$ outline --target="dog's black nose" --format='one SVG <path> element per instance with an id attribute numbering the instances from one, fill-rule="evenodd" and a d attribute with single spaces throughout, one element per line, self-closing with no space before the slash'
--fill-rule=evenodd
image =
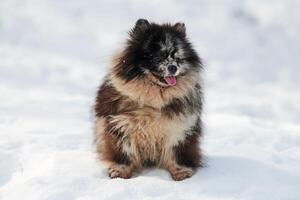
<path id="1" fill-rule="evenodd" d="M 171 74 L 175 74 L 177 70 L 177 67 L 174 65 L 168 65 L 168 70 Z"/>

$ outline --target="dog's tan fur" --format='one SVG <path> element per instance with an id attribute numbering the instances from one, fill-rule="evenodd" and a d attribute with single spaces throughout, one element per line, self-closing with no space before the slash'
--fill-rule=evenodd
<path id="1" fill-rule="evenodd" d="M 200 114 L 202 105 L 201 100 L 201 89 L 199 83 L 199 66 L 195 67 L 176 77 L 178 83 L 173 87 L 162 87 L 159 83 L 158 78 L 151 73 L 147 73 L 141 78 L 133 79 L 129 81 L 125 79 L 122 74 L 127 66 L 126 54 L 122 53 L 114 57 L 110 70 L 98 92 L 95 108 L 96 116 L 95 137 L 95 141 L 100 160 L 107 164 L 109 176 L 113 178 L 119 177 L 124 178 L 130 178 L 133 172 L 138 170 L 145 166 L 154 165 L 168 170 L 174 180 L 181 180 L 192 176 L 195 170 L 201 163 L 201 154 L 198 142 L 198 138 L 201 134 Z"/>
<path id="2" fill-rule="evenodd" d="M 104 117 L 97 117 L 96 122 L 96 142 L 101 159 L 107 163 L 109 168 L 119 168 L 118 171 L 120 171 L 120 167 L 116 167 L 116 163 L 112 162 L 107 154 L 105 141 L 107 138 L 105 131 L 108 122 L 114 124 L 113 129 L 119 130 L 124 133 L 117 143 L 122 152 L 131 157 L 131 166 L 127 168 L 125 177 L 130 176 L 132 169 L 138 169 L 142 167 L 142 161 L 148 159 L 156 161 L 158 166 L 175 172 L 172 173 L 179 175 L 174 171 L 187 171 L 188 175 L 192 175 L 191 169 L 187 169 L 179 168 L 174 162 L 174 156 L 172 148 L 180 142 L 183 141 L 186 136 L 185 132 L 194 124 L 198 116 L 194 115 L 182 115 L 171 117 L 161 114 L 161 108 L 175 98 L 182 98 L 192 91 L 195 86 L 197 78 L 190 74 L 190 77 L 179 81 L 178 87 L 174 88 L 161 88 L 156 85 L 147 83 L 150 80 L 137 80 L 127 83 L 120 79 L 112 73 L 109 79 L 108 83 L 125 98 L 119 103 L 119 114 L 111 116 L 109 120 Z M 148 79 L 154 79 L 150 75 Z M 111 176 L 119 174 L 115 172 Z M 126 141 L 122 140 L 126 137 Z"/>
<path id="3" fill-rule="evenodd" d="M 198 75 L 193 72 L 189 72 L 184 78 L 178 76 L 178 85 L 175 87 L 166 88 L 164 89 L 159 87 L 155 83 L 156 79 L 153 75 L 149 74 L 146 79 L 140 80 L 135 80 L 128 83 L 121 79 L 120 79 L 113 74 L 111 75 L 110 79 L 115 88 L 124 95 L 128 96 L 132 100 L 139 103 L 139 104 L 146 105 L 157 108 L 161 108 L 175 98 L 181 98 L 185 96 L 188 92 L 192 91 L 199 79 Z"/>

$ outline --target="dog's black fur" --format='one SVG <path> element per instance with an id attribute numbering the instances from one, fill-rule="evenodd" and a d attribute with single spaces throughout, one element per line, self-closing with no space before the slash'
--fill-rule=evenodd
<path id="1" fill-rule="evenodd" d="M 97 122 L 95 136 L 97 148 L 101 160 L 107 162 L 109 166 L 108 171 L 111 178 L 130 178 L 133 171 L 145 166 L 154 165 L 167 169 L 174 180 L 182 180 L 191 176 L 196 168 L 201 166 L 202 155 L 199 145 L 199 139 L 201 135 L 201 122 L 202 100 L 201 84 L 199 78 L 202 66 L 202 62 L 186 36 L 186 31 L 184 23 L 168 24 L 149 23 L 146 19 L 139 19 L 131 31 L 125 47 L 116 59 L 110 71 L 98 92 L 95 108 Z"/>

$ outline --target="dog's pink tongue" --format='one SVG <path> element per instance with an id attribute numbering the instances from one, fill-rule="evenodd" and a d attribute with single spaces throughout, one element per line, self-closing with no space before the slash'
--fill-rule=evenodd
<path id="1" fill-rule="evenodd" d="M 173 86 L 176 85 L 177 81 L 176 82 L 176 77 L 174 76 L 166 76 L 168 77 L 164 77 L 164 79 L 167 83 L 169 86 Z"/>

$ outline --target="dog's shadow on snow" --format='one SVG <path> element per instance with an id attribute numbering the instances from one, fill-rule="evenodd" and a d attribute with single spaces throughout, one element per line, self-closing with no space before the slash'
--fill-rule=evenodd
<path id="1" fill-rule="evenodd" d="M 271 190 L 275 188 L 284 188 L 281 186 L 292 185 L 296 186 L 300 181 L 300 176 L 295 176 L 284 170 L 272 165 L 259 161 L 245 158 L 228 156 L 211 156 L 206 158 L 205 167 L 199 169 L 193 177 L 177 182 L 173 181 L 168 172 L 165 170 L 153 168 L 147 168 L 133 175 L 129 182 L 136 180 L 142 181 L 153 180 L 153 179 L 163 181 L 171 182 L 184 185 L 192 185 L 196 184 L 198 188 L 207 192 L 212 191 L 227 192 L 231 191 L 236 192 L 240 191 L 244 188 L 251 188 L 255 187 L 268 188 Z M 103 179 L 108 179 L 106 170 L 101 172 Z"/>
<path id="2" fill-rule="evenodd" d="M 247 158 L 223 156 L 212 156 L 206 158 L 206 162 L 205 167 L 199 169 L 193 177 L 175 183 L 189 184 L 197 184 L 201 190 L 209 190 L 222 192 L 235 191 L 237 192 L 242 190 L 242 188 L 246 188 L 250 189 L 254 187 L 268 188 L 272 190 L 281 186 L 292 185 L 296 186 L 300 182 L 300 177 L 296 177 L 283 169 L 277 167 L 260 161 L 248 159 Z M 146 169 L 139 173 L 134 175 L 133 179 L 139 179 L 140 177 L 153 179 L 154 178 L 166 181 L 174 182 L 167 171 L 158 169 L 150 169 Z"/>
<path id="3" fill-rule="evenodd" d="M 131 179 L 118 179 L 108 180 L 107 171 L 102 171 L 102 177 L 107 181 L 115 182 L 125 187 L 132 185 L 139 191 L 147 192 L 149 187 L 158 194 L 161 194 L 171 188 L 176 188 L 176 191 L 184 191 L 188 194 L 224 195 L 229 194 L 239 195 L 242 191 L 251 194 L 259 194 L 264 199 L 270 199 L 268 195 L 278 198 L 287 193 L 291 196 L 294 195 L 288 192 L 293 191 L 297 192 L 299 190 L 300 176 L 293 175 L 283 169 L 277 167 L 260 161 L 245 158 L 228 156 L 211 156 L 206 159 L 206 166 L 198 170 L 195 175 L 182 181 L 173 181 L 169 174 L 166 170 L 151 168 L 145 169 L 140 172 L 134 174 Z"/>

